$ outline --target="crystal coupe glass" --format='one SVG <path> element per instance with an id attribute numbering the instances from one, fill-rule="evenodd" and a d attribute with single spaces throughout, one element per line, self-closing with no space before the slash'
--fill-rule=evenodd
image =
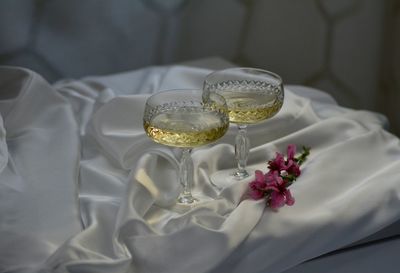
<path id="1" fill-rule="evenodd" d="M 246 169 L 247 162 L 250 146 L 249 139 L 247 135 L 247 125 L 259 123 L 268 119 L 275 115 L 282 107 L 284 99 L 284 93 L 283 82 L 280 76 L 274 73 L 260 69 L 252 68 L 243 68 L 239 67 L 216 71 L 208 75 L 205 79 L 203 89 L 205 93 L 215 93 L 224 96 L 228 107 L 230 122 L 236 124 L 238 128 L 238 133 L 235 140 L 235 156 L 237 163 L 237 169 L 232 175 L 234 179 L 240 180 L 249 176 L 249 172 Z"/>
<path id="2" fill-rule="evenodd" d="M 192 196 L 191 189 L 193 178 L 193 164 L 190 153 L 193 148 L 211 143 L 222 137 L 226 132 L 229 126 L 229 120 L 227 106 L 223 97 L 215 93 L 211 93 L 203 94 L 202 90 L 196 90 L 182 89 L 180 90 L 169 90 L 156 93 L 149 97 L 146 102 L 143 120 L 144 129 L 147 135 L 153 140 L 158 143 L 172 147 L 178 147 L 182 149 L 182 154 L 179 171 L 179 179 L 183 189 L 177 201 L 180 204 L 191 204 L 200 200 Z"/>

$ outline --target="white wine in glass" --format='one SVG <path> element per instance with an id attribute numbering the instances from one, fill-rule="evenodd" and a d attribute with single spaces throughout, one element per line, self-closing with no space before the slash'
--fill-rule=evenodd
<path id="1" fill-rule="evenodd" d="M 274 73 L 260 69 L 252 68 L 242 68 L 233 68 L 217 71 L 210 74 L 205 78 L 203 89 L 205 93 L 214 93 L 222 95 L 225 98 L 228 108 L 230 122 L 237 124 L 239 131 L 235 140 L 235 155 L 237 163 L 237 168 L 232 175 L 234 179 L 239 180 L 248 177 L 249 173 L 246 168 L 250 145 L 247 135 L 247 125 L 259 123 L 264 121 L 274 116 L 281 109 L 284 99 L 284 92 L 283 83 L 281 77 Z"/>
<path id="2" fill-rule="evenodd" d="M 200 200 L 192 196 L 191 189 L 193 178 L 193 164 L 190 153 L 193 148 L 211 143 L 222 137 L 226 132 L 229 126 L 228 110 L 223 96 L 213 93 L 203 94 L 202 90 L 193 90 L 183 89 L 181 90 L 169 90 L 157 93 L 149 97 L 146 102 L 143 123 L 146 134 L 156 142 L 168 146 L 182 148 L 182 156 L 180 164 L 179 177 L 183 190 L 178 199 L 178 203 L 183 204 L 191 204 Z"/>

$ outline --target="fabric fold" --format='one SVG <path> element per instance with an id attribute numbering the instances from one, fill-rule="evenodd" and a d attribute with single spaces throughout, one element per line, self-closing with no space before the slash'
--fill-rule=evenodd
<path id="1" fill-rule="evenodd" d="M 77 184 L 79 153 L 79 139 L 76 125 L 70 106 L 40 75 L 28 70 L 3 66 L 0 70 L 0 82 L 2 98 L 0 105 L 0 111 L 4 122 L 0 132 L 0 146 L 2 157 L 7 159 L 0 171 L 0 271 L 15 270 L 19 271 L 30 270 L 42 265 L 49 256 L 66 240 L 81 230 L 79 208 L 77 204 Z"/>
<path id="2" fill-rule="evenodd" d="M 302 167 L 302 176 L 290 187 L 296 201 L 293 206 L 274 211 L 267 208 L 264 200 L 254 201 L 247 197 L 248 179 L 215 187 L 212 175 L 221 171 L 228 173 L 235 168 L 233 140 L 238 130 L 232 125 L 225 136 L 215 143 L 194 149 L 192 155 L 195 169 L 193 193 L 205 195 L 209 200 L 188 209 L 174 204 L 181 187 L 178 181 L 179 149 L 161 146 L 147 137 L 142 127 L 142 119 L 145 101 L 150 94 L 164 89 L 181 88 L 201 88 L 203 78 L 211 70 L 180 66 L 158 66 L 109 76 L 60 81 L 52 87 L 31 71 L 14 68 L 1 68 L 0 86 L 8 90 L 0 100 L 0 109 L 3 125 L 0 129 L 0 271 L 11 272 L 135 272 L 139 273 L 174 272 L 212 273 L 217 272 L 294 272 L 300 264 L 354 243 L 400 220 L 400 188 L 399 184 L 400 146 L 399 139 L 385 131 L 387 120 L 379 114 L 340 107 L 330 96 L 320 91 L 300 86 L 285 86 L 285 102 L 280 112 L 274 118 L 248 128 L 251 146 L 248 168 L 267 171 L 267 162 L 278 152 L 284 152 L 288 144 L 311 146 L 311 154 Z"/>

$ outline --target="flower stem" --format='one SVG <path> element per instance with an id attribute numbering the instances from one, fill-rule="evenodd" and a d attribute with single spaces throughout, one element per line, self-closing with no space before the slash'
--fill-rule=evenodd
<path id="1" fill-rule="evenodd" d="M 302 165 L 306 160 L 310 153 L 310 148 L 308 147 L 303 146 L 303 151 L 301 155 L 296 159 L 296 162 L 299 164 L 297 165 Z"/>

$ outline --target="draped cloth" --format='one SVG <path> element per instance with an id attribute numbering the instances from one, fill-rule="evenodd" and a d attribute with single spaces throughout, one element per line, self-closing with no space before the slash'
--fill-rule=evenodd
<path id="1" fill-rule="evenodd" d="M 326 93 L 302 86 L 285 86 L 284 106 L 276 116 L 267 121 L 248 128 L 251 145 L 248 167 L 265 171 L 267 161 L 274 157 L 276 152 L 284 152 L 289 143 L 311 147 L 311 154 L 302 167 L 302 176 L 290 187 L 296 204 L 274 211 L 267 208 L 264 200 L 254 201 L 247 197 L 248 183 L 253 177 L 225 185 L 221 188 L 213 186 L 210 179 L 215 172 L 235 168 L 233 143 L 237 130 L 232 124 L 226 135 L 215 143 L 194 149 L 192 153 L 195 169 L 193 191 L 210 198 L 188 210 L 175 210 L 174 203 L 180 189 L 177 177 L 179 151 L 155 143 L 145 135 L 142 124 L 145 101 L 149 94 L 170 88 L 201 88 L 204 76 L 211 72 L 207 69 L 175 65 L 152 67 L 114 75 L 61 81 L 51 85 L 32 71 L 11 67 L 0 67 L 0 272 L 138 272 L 142 273 L 169 272 L 215 273 L 220 272 L 295 272 L 298 265 L 319 256 L 355 243 L 397 222 L 400 217 L 400 140 L 386 131 L 387 122 L 384 116 L 372 112 L 341 107 Z"/>

